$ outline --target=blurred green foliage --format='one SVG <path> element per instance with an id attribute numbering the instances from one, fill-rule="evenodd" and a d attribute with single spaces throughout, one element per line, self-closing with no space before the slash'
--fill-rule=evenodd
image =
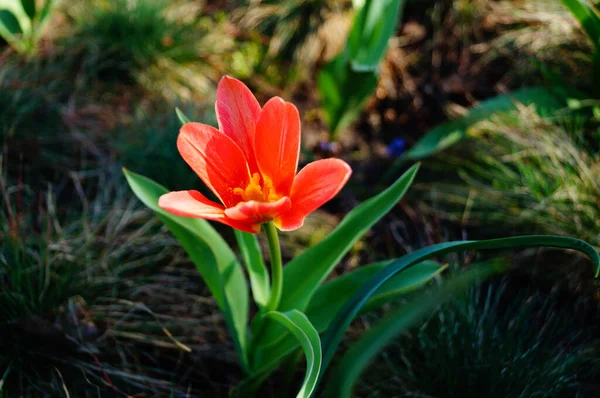
<path id="1" fill-rule="evenodd" d="M 364 103 L 376 88 L 378 80 L 378 66 L 385 53 L 389 39 L 395 32 L 398 22 L 402 17 L 402 12 L 404 5 L 404 0 L 378 0 L 354 1 L 357 13 L 344 51 L 320 70 L 317 76 L 317 85 L 326 114 L 331 136 L 335 138 L 338 132 L 356 118 L 360 112 Z"/>
<path id="2" fill-rule="evenodd" d="M 39 50 L 38 45 L 41 38 L 48 23 L 51 20 L 57 0 L 45 0 L 41 1 L 31 0 L 0 0 L 0 36 L 10 44 L 17 51 L 21 53 L 30 55 L 34 54 Z"/>
<path id="3" fill-rule="evenodd" d="M 70 8 L 70 14 L 75 24 L 75 32 L 66 40 L 69 46 L 83 48 L 83 69 L 86 74 L 101 80 L 119 83 L 136 83 L 171 98 L 191 98 L 196 95 L 207 95 L 213 92 L 213 81 L 217 79 L 220 65 L 210 62 L 215 56 L 231 51 L 234 41 L 225 31 L 225 27 L 209 17 L 203 17 L 201 4 L 184 1 L 99 0 L 92 2 L 80 1 Z"/>
<path id="4" fill-rule="evenodd" d="M 315 130 L 314 76 L 331 133 L 339 132 L 359 117 L 363 105 L 378 83 L 377 67 L 402 15 L 385 8 L 396 1 L 355 1 L 358 10 L 344 53 L 324 65 L 325 54 L 334 44 L 323 41 L 323 34 L 346 40 L 344 33 L 325 25 L 335 17 L 347 21 L 349 0 L 240 1 L 204 2 L 189 0 L 89 0 L 64 1 L 0 0 L 0 34 L 13 50 L 0 43 L 0 183 L 0 335 L 0 396 L 61 395 L 65 387 L 76 397 L 82 382 L 94 397 L 98 387 L 114 394 L 95 362 L 99 360 L 120 393 L 157 392 L 184 397 L 188 387 L 178 373 L 182 352 L 164 332 L 166 327 L 187 344 L 202 343 L 207 352 L 228 353 L 213 309 L 191 267 L 183 267 L 176 242 L 125 193 L 124 181 L 114 182 L 120 164 L 149 176 L 174 189 L 198 187 L 199 180 L 180 158 L 174 145 L 179 126 L 172 109 L 183 102 L 193 120 L 215 125 L 213 112 L 205 111 L 217 80 L 226 72 L 246 80 L 263 97 L 279 94 L 299 100 L 307 131 Z M 598 103 L 598 15 L 593 5 L 581 0 L 560 0 L 572 10 L 595 47 L 591 57 L 587 41 L 576 55 L 563 40 L 570 35 L 535 30 L 544 24 L 545 11 L 534 18 L 522 8 L 511 14 L 512 25 L 485 29 L 485 46 L 501 31 L 510 33 L 523 26 L 535 32 L 527 57 L 517 51 L 527 38 L 524 31 L 516 36 L 513 48 L 496 41 L 488 51 L 534 65 L 535 77 L 529 72 L 523 83 L 536 85 L 485 101 L 461 118 L 434 128 L 432 152 L 422 151 L 427 140 L 413 148 L 414 160 L 432 154 L 463 137 L 470 137 L 439 161 L 426 160 L 438 179 L 427 203 L 456 221 L 470 221 L 494 230 L 531 230 L 579 236 L 598 246 Z M 399 340 L 399 345 L 379 359 L 390 366 L 377 372 L 385 380 L 362 390 L 370 397 L 415 391 L 443 396 L 443 382 L 468 395 L 476 376 L 500 386 L 489 394 L 511 394 L 509 379 L 531 392 L 534 381 L 559 391 L 576 391 L 579 380 L 573 372 L 587 361 L 586 342 L 579 344 L 567 324 L 573 323 L 567 311 L 557 310 L 538 295 L 515 294 L 523 312 L 504 307 L 514 293 L 500 287 L 503 293 L 487 293 L 485 306 L 476 292 L 445 308 L 421 330 Z M 437 16 L 440 1 L 406 0 L 412 29 L 425 27 L 423 42 L 399 40 L 407 64 L 432 48 L 432 35 L 461 35 L 483 21 L 497 23 L 498 13 L 484 1 L 446 0 L 448 15 L 460 32 L 421 20 Z M 89 300 L 97 326 L 106 321 L 117 325 L 102 342 L 77 346 L 99 356 L 95 359 L 87 352 L 73 360 L 74 372 L 64 372 L 65 351 L 51 331 L 79 311 L 79 296 Z M 417 82 L 414 91 L 429 91 L 429 83 L 418 79 L 425 71 L 392 71 L 396 86 Z M 238 381 L 236 367 L 217 367 L 223 378 L 205 388 L 209 395 Z M 546 58 L 551 44 L 559 48 L 558 57 L 567 67 L 555 74 Z M 555 95 L 557 86 L 569 86 L 577 78 L 583 95 Z M 380 241 L 397 246 L 392 237 L 382 235 L 364 240 L 376 256 Z M 547 320 L 548 331 L 526 328 L 526 318 Z M 458 182 L 439 181 L 441 171 L 459 174 Z M 488 2 L 495 6 L 532 5 L 534 0 L 522 2 Z M 552 26 L 561 27 L 562 20 L 549 13 Z M 440 376 L 439 367 L 447 367 L 451 381 Z M 110 300 L 110 305 L 94 305 L 100 296 Z M 490 369 L 499 364 L 511 365 L 493 374 Z M 391 104 L 401 114 L 406 103 Z M 533 342 L 528 352 L 518 340 Z M 540 3 L 554 11 L 556 1 Z M 157 313 L 143 313 L 141 302 Z M 192 379 L 202 378 L 203 370 L 196 369 Z M 165 362 L 163 349 L 176 359 Z M 41 330 L 43 335 L 27 334 L 31 329 Z M 77 341 L 77 329 L 66 334 Z M 472 54 L 479 50 L 472 46 L 463 51 Z M 566 349 L 550 351 L 551 343 Z M 567 72 L 576 65 L 578 76 Z M 51 351 L 36 350 L 44 343 Z M 391 222 L 405 228 L 393 215 Z M 372 23 L 383 15 L 385 23 Z M 443 92 L 438 101 L 449 100 Z M 582 326 L 580 336 L 590 331 Z"/>

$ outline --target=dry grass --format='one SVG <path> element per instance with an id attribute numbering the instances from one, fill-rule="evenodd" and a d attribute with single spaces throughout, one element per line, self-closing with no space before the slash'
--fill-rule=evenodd
<path id="1" fill-rule="evenodd" d="M 73 175 L 74 179 L 92 180 L 104 188 L 91 199 L 84 193 L 67 213 L 53 189 L 47 191 L 35 208 L 36 212 L 24 211 L 33 202 L 28 187 L 21 183 L 12 184 L 2 178 L 2 229 L 0 233 L 2 270 L 0 274 L 1 290 L 2 330 L 0 370 L 10 369 L 4 381 L 4 392 L 29 396 L 37 390 L 59 395 L 66 387 L 72 396 L 82 396 L 85 392 L 96 395 L 98 391 L 115 391 L 119 397 L 137 393 L 197 395 L 206 390 L 215 396 L 224 395 L 239 373 L 218 309 L 206 290 L 200 277 L 176 242 L 156 218 L 135 199 L 116 170 L 106 173 Z M 214 368 L 206 367 L 204 361 L 211 361 Z"/>
<path id="2" fill-rule="evenodd" d="M 600 159 L 597 154 L 594 141 L 584 135 L 585 116 L 579 117 L 573 113 L 550 120 L 544 119 L 531 109 L 522 107 L 516 114 L 495 116 L 472 127 L 471 134 L 475 137 L 462 147 L 469 151 L 460 151 L 458 155 L 442 156 L 443 165 L 457 171 L 464 184 L 437 183 L 431 187 L 430 198 L 434 204 L 448 204 L 457 209 L 447 214 L 466 222 L 501 223 L 526 226 L 545 232 L 578 237 L 600 248 L 600 181 Z"/>

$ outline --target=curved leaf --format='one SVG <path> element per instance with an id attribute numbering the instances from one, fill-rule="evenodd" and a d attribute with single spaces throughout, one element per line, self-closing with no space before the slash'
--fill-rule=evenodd
<path id="1" fill-rule="evenodd" d="M 399 201 L 412 183 L 420 165 L 414 165 L 392 185 L 386 190 L 364 202 L 351 211 L 331 234 L 320 242 L 306 250 L 287 264 L 284 269 L 284 285 L 280 309 L 285 310 L 294 309 L 305 310 L 314 293 L 340 260 L 347 253 L 357 240 L 361 237 Z"/>
<path id="2" fill-rule="evenodd" d="M 317 331 L 321 332 L 325 330 L 337 312 L 350 297 L 361 287 L 363 283 L 392 261 L 386 261 L 365 266 L 335 279 L 321 286 L 313 298 L 307 310 L 307 316 Z M 399 295 L 417 288 L 443 271 L 446 266 L 430 261 L 426 261 L 395 276 L 383 285 L 364 307 L 364 312 L 381 306 Z M 291 353 L 298 347 L 298 343 L 288 335 L 281 333 L 272 340 L 259 347 L 255 347 L 254 363 L 257 373 L 266 372 L 273 368 L 287 355 Z"/>
<path id="3" fill-rule="evenodd" d="M 5 9 L 0 9 L 0 34 L 7 40 L 11 39 L 11 36 L 17 35 L 22 33 L 22 29 L 20 24 L 16 16 L 9 10 Z"/>
<path id="4" fill-rule="evenodd" d="M 36 3 L 35 5 L 36 0 L 21 0 L 21 4 L 24 11 L 27 16 L 32 20 L 33 20 L 36 14 Z"/>
<path id="5" fill-rule="evenodd" d="M 591 5 L 584 0 L 562 0 L 562 3 L 570 10 L 573 15 L 579 22 L 586 33 L 595 46 L 597 51 L 600 51 L 600 18 Z"/>
<path id="6" fill-rule="evenodd" d="M 321 341 L 318 333 L 305 315 L 299 311 L 294 310 L 283 312 L 272 311 L 264 315 L 274 320 L 289 330 L 290 333 L 298 340 L 304 351 L 307 362 L 307 367 L 305 377 L 301 388 L 297 395 L 297 398 L 307 398 L 311 396 L 315 388 L 320 375 L 322 360 Z"/>
<path id="7" fill-rule="evenodd" d="M 210 224 L 206 220 L 180 217 L 171 214 L 158 207 L 158 200 L 161 195 L 168 192 L 166 188 L 143 176 L 124 169 L 123 171 L 131 188 L 137 197 L 147 206 L 155 212 L 158 217 L 170 230 L 188 254 L 200 273 L 219 306 L 222 310 L 233 337 L 234 342 L 243 366 L 247 368 L 247 352 L 248 292 L 247 283 L 242 268 L 230 247 Z"/>
<path id="8" fill-rule="evenodd" d="M 466 114 L 456 119 L 439 125 L 427 132 L 416 144 L 400 157 L 393 164 L 383 177 L 384 182 L 395 176 L 402 166 L 408 162 L 420 160 L 442 151 L 454 145 L 467 137 L 469 128 L 475 124 L 497 113 L 509 112 L 516 109 L 516 104 L 519 103 L 527 106 L 535 104 L 536 110 L 542 117 L 567 106 L 566 99 L 572 95 L 578 97 L 578 93 L 562 90 L 558 87 L 551 90 L 544 87 L 532 87 L 520 89 L 506 94 L 501 94 L 495 97 L 482 101 L 474 107 L 468 110 Z"/>
<path id="9" fill-rule="evenodd" d="M 294 309 L 304 311 L 314 293 L 340 260 L 350 249 L 359 238 L 391 209 L 405 193 L 412 182 L 418 170 L 418 165 L 414 165 L 386 190 L 364 202 L 350 212 L 332 233 L 322 241 L 306 250 L 287 264 L 284 268 L 282 296 L 280 302 L 279 309 L 283 311 Z M 257 341 L 252 343 L 261 346 L 278 338 L 281 333 L 281 329 L 277 327 L 266 327 L 264 333 L 259 336 Z"/>
<path id="10" fill-rule="evenodd" d="M 395 260 L 390 260 L 364 266 L 324 284 L 316 291 L 306 310 L 306 314 L 317 330 L 322 331 L 326 329 L 333 317 L 346 301 L 368 280 L 380 270 Z M 446 266 L 433 261 L 425 261 L 388 280 L 369 300 L 364 307 L 365 311 L 379 307 L 393 298 L 418 288 L 445 270 Z"/>
<path id="11" fill-rule="evenodd" d="M 407 329 L 412 327 L 424 317 L 435 310 L 439 305 L 475 282 L 481 281 L 506 268 L 506 267 L 496 261 L 486 264 L 473 264 L 467 272 L 443 283 L 435 288 L 426 290 L 414 297 L 410 301 L 388 315 L 371 328 L 352 344 L 333 372 L 328 384 L 326 397 L 343 398 L 350 397 L 353 385 L 363 371 L 378 353 L 382 349 L 395 337 Z"/>
<path id="12" fill-rule="evenodd" d="M 547 236 L 533 235 L 478 241 L 464 241 L 440 243 L 408 254 L 384 268 L 362 286 L 344 306 L 338 313 L 328 328 L 322 340 L 323 346 L 323 368 L 325 369 L 331 360 L 348 326 L 365 304 L 384 283 L 396 274 L 429 258 L 457 251 L 471 249 L 477 250 L 544 246 L 564 248 L 578 250 L 591 258 L 596 268 L 596 277 L 600 271 L 600 257 L 593 247 L 581 240 L 573 238 L 558 236 Z"/>
<path id="13" fill-rule="evenodd" d="M 269 274 L 265 265 L 258 241 L 255 235 L 234 229 L 235 234 L 250 280 L 253 297 L 258 307 L 262 309 L 267 304 L 270 294 L 270 281 Z"/>

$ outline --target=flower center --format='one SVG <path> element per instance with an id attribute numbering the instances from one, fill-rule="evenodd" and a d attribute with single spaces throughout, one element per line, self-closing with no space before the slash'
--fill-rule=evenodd
<path id="1" fill-rule="evenodd" d="M 261 177 L 259 173 L 254 173 L 249 183 L 245 189 L 239 188 L 235 188 L 233 191 L 234 194 L 240 195 L 244 202 L 253 200 L 263 202 L 273 202 L 279 199 L 281 197 L 275 191 L 271 180 L 267 177 L 262 177 L 262 185 L 261 182 Z"/>

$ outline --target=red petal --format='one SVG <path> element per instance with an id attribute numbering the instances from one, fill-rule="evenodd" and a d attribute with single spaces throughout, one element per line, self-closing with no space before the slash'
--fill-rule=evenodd
<path id="1" fill-rule="evenodd" d="M 219 204 L 208 199 L 198 191 L 191 190 L 189 191 L 180 191 L 170 192 L 161 196 L 158 203 L 159 207 L 172 214 L 179 216 L 194 218 L 200 218 L 220 222 L 240 230 L 252 233 L 256 233 L 260 231 L 260 226 L 257 228 L 251 224 L 230 219 L 224 215 L 224 207 Z"/>
<path id="2" fill-rule="evenodd" d="M 313 162 L 304 167 L 294 179 L 292 190 L 290 198 L 292 202 L 292 209 L 274 221 L 280 230 L 293 230 L 299 228 L 303 225 L 304 219 L 307 215 L 334 197 L 347 182 L 352 172 L 350 166 L 340 159 L 326 159 Z"/>
<path id="3" fill-rule="evenodd" d="M 254 224 L 261 224 L 275 219 L 289 210 L 291 206 L 291 202 L 289 197 L 284 197 L 274 202 L 267 202 L 251 201 L 243 202 L 234 207 L 225 209 L 225 214 L 228 218 L 242 222 Z"/>
<path id="4" fill-rule="evenodd" d="M 238 188 L 244 189 L 250 181 L 248 166 L 242 151 L 233 140 L 218 130 L 210 126 L 199 123 L 187 123 L 181 128 L 177 142 L 177 146 L 182 157 L 203 181 L 227 207 L 233 206 L 240 201 L 240 196 L 233 194 L 233 189 Z"/>
<path id="5" fill-rule="evenodd" d="M 300 120 L 298 111 L 294 105 L 285 101 L 278 97 L 274 97 L 267 102 L 261 112 L 256 128 L 254 140 L 254 147 L 259 168 L 263 176 L 270 178 L 277 193 L 281 196 L 289 196 L 297 167 L 300 147 Z"/>
<path id="6" fill-rule="evenodd" d="M 258 171 L 253 148 L 253 140 L 256 124 L 258 120 L 261 108 L 258 102 L 250 90 L 241 81 L 225 75 L 218 84 L 216 99 L 216 113 L 219 129 L 236 143 L 244 153 L 250 168 L 252 174 Z"/>

